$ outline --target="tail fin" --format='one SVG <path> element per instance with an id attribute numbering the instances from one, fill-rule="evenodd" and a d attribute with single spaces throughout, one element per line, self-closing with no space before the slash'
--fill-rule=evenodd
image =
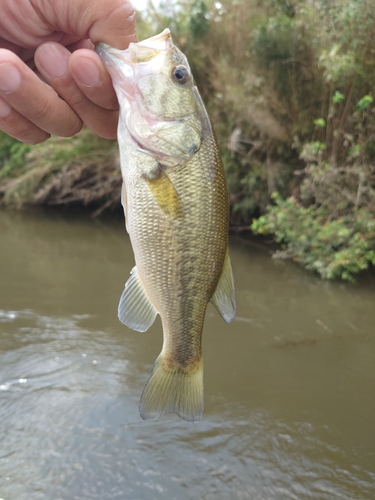
<path id="1" fill-rule="evenodd" d="M 178 368 L 174 369 L 168 366 L 164 365 L 162 353 L 157 359 L 152 372 L 142 394 L 139 408 L 142 419 L 155 419 L 167 413 L 175 413 L 182 418 L 191 422 L 201 421 L 203 409 L 203 362 L 202 358 L 193 370 Z"/>

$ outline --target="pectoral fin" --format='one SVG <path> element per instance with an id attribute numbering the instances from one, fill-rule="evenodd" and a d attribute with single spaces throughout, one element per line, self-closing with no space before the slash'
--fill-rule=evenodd
<path id="1" fill-rule="evenodd" d="M 144 177 L 152 193 L 155 200 L 163 212 L 167 215 L 178 218 L 182 217 L 182 204 L 178 194 L 169 177 L 162 169 L 158 169 L 154 176 L 146 176 Z"/>
<path id="2" fill-rule="evenodd" d="M 228 323 L 234 319 L 236 312 L 236 305 L 234 285 L 233 275 L 231 265 L 229 251 L 227 248 L 227 251 L 221 275 L 216 289 L 211 299 L 211 301 L 218 311 L 224 320 Z"/>
<path id="3" fill-rule="evenodd" d="M 147 330 L 153 323 L 157 314 L 155 309 L 148 298 L 144 287 L 139 278 L 136 267 L 134 267 L 126 284 L 119 303 L 118 310 L 118 315 L 119 319 L 122 323 L 135 330 L 142 332 Z"/>

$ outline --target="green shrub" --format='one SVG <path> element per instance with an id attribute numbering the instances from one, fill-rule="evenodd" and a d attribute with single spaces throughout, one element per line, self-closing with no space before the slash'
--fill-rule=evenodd
<path id="1" fill-rule="evenodd" d="M 293 198 L 283 199 L 277 194 L 273 194 L 275 204 L 269 208 L 266 214 L 253 221 L 251 228 L 255 234 L 274 235 L 277 242 L 283 243 L 284 249 L 275 253 L 274 258 L 290 258 L 299 263 L 308 269 L 316 272 L 324 279 L 331 279 L 340 278 L 345 280 L 354 281 L 354 275 L 366 269 L 371 265 L 375 265 L 375 218 L 364 209 L 357 209 L 335 220 L 330 220 L 327 210 L 313 206 L 303 207 Z"/>

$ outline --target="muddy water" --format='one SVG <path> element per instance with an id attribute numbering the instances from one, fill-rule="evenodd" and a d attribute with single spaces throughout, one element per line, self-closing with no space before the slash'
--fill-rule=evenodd
<path id="1" fill-rule="evenodd" d="M 369 279 L 356 285 L 323 282 L 290 263 L 274 263 L 265 251 L 233 239 L 231 246 L 238 301 L 238 318 L 227 326 L 212 307 L 208 309 L 204 333 L 205 377 L 205 410 L 203 422 L 192 425 L 174 416 L 145 422 L 139 418 L 137 406 L 141 391 L 161 346 L 161 329 L 159 321 L 145 334 L 134 332 L 121 325 L 116 318 L 117 302 L 133 263 L 132 251 L 121 221 L 94 222 L 84 215 L 0 214 L 0 498 L 7 500 L 177 499 L 326 500 L 375 499 L 375 283 Z"/>

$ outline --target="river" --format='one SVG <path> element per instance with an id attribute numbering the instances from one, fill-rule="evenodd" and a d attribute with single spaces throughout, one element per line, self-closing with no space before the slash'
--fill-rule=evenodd
<path id="1" fill-rule="evenodd" d="M 28 213 L 0 213 L 0 498 L 4 500 L 112 500 L 187 499 L 222 500 L 371 500 L 375 499 L 375 279 L 363 278 L 358 285 L 324 282 L 290 262 L 274 262 L 267 251 L 243 240 L 231 239 L 231 252 L 237 292 L 238 311 L 235 321 L 227 326 L 211 305 L 207 311 L 203 344 L 205 364 L 205 410 L 202 422 L 191 425 L 172 414 L 155 421 L 142 421 L 138 413 L 139 397 L 163 342 L 159 318 L 147 333 L 139 333 L 126 328 L 117 319 L 117 303 L 134 261 L 131 246 L 121 219 L 95 221 L 85 214 L 32 211 Z"/>

